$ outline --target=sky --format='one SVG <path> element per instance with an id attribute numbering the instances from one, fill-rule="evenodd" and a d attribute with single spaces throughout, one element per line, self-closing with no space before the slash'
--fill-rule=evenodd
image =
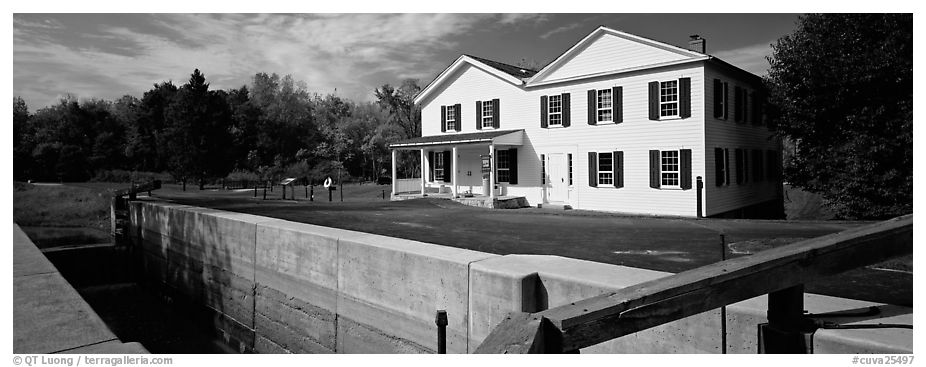
<path id="1" fill-rule="evenodd" d="M 511 64 L 524 59 L 544 66 L 600 25 L 602 25 L 685 48 L 689 35 L 698 34 L 707 39 L 707 53 L 760 76 L 769 68 L 765 57 L 771 53 L 770 44 L 794 30 L 797 14 L 462 14 L 13 14 L 13 95 L 24 98 L 31 112 L 54 103 L 64 97 L 116 99 L 127 94 L 140 97 L 156 83 L 169 80 L 181 86 L 196 68 L 201 70 L 213 89 L 227 89 L 249 84 L 256 72 L 291 74 L 295 80 L 303 81 L 310 93 L 335 94 L 358 101 L 373 100 L 373 89 L 387 83 L 396 85 L 406 78 L 419 79 L 419 85 L 425 85 L 463 53 Z"/>

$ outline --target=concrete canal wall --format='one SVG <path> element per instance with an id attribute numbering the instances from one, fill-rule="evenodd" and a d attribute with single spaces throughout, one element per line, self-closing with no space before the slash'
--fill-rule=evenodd
<path id="1" fill-rule="evenodd" d="M 221 331 L 229 344 L 245 352 L 272 353 L 432 353 L 437 350 L 435 311 L 441 309 L 448 311 L 447 344 L 448 353 L 471 353 L 509 311 L 538 311 L 671 274 L 553 256 L 531 255 L 498 255 L 245 214 L 173 204 L 137 201 L 130 203 L 131 237 L 141 249 L 139 258 L 146 281 L 211 311 L 214 326 Z M 714 310 L 581 350 L 586 353 L 721 353 L 721 312 Z M 864 330 L 819 330 L 814 336 L 815 352 L 858 353 L 912 353 L 912 329 L 868 329 Z M 727 353 L 756 353 L 757 324 L 765 321 L 765 300 L 761 296 L 727 307 Z M 806 306 L 811 313 L 858 309 L 877 304 L 809 294 L 805 296 Z M 912 308 L 884 306 L 881 316 L 839 320 L 845 322 L 912 324 Z"/>

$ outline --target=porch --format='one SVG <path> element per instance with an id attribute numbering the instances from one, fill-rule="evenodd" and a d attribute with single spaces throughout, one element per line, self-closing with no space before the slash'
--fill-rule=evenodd
<path id="1" fill-rule="evenodd" d="M 494 130 L 485 132 L 461 134 L 448 134 L 410 139 L 392 144 L 392 200 L 403 200 L 426 197 L 451 199 L 466 205 L 490 208 L 513 208 L 527 206 L 527 199 L 522 196 L 509 195 L 507 191 L 508 185 L 517 184 L 517 148 L 523 144 L 523 130 Z M 420 177 L 411 179 L 397 179 L 398 150 L 418 150 L 421 158 Z"/>
<path id="2" fill-rule="evenodd" d="M 482 195 L 465 196 L 455 197 L 451 194 L 447 193 L 431 193 L 423 195 L 420 193 L 400 193 L 392 196 L 391 201 L 397 201 L 427 198 L 449 200 L 468 206 L 496 209 L 515 209 L 529 206 L 524 196 L 498 196 L 494 198 Z"/>

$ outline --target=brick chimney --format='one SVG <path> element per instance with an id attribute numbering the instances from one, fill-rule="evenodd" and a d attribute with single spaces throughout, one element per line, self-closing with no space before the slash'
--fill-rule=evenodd
<path id="1" fill-rule="evenodd" d="M 692 51 L 698 52 L 703 54 L 706 53 L 706 40 L 700 37 L 701 36 L 696 34 L 690 36 L 690 39 L 688 43 L 688 49 Z"/>

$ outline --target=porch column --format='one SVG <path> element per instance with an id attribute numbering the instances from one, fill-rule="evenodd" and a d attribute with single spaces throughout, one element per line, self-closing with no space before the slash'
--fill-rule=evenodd
<path id="1" fill-rule="evenodd" d="M 495 152 L 495 148 L 494 144 L 490 144 L 489 147 L 490 162 L 489 185 L 489 197 L 493 199 L 496 197 L 495 185 L 496 177 L 496 166 L 494 152 Z"/>
<path id="2" fill-rule="evenodd" d="M 455 196 L 457 195 L 457 176 L 458 176 L 456 172 L 459 170 L 457 154 L 458 154 L 456 145 L 452 147 L 451 168 L 451 173 L 452 195 Z"/>
<path id="3" fill-rule="evenodd" d="M 397 193 L 397 152 L 396 148 L 391 150 L 392 162 L 391 166 L 392 178 L 392 194 L 394 197 Z"/>
<path id="4" fill-rule="evenodd" d="M 420 183 L 421 193 L 423 196 L 425 193 L 425 183 L 427 178 L 426 173 L 426 167 L 425 150 L 422 148 L 420 151 L 420 155 L 421 179 Z"/>

